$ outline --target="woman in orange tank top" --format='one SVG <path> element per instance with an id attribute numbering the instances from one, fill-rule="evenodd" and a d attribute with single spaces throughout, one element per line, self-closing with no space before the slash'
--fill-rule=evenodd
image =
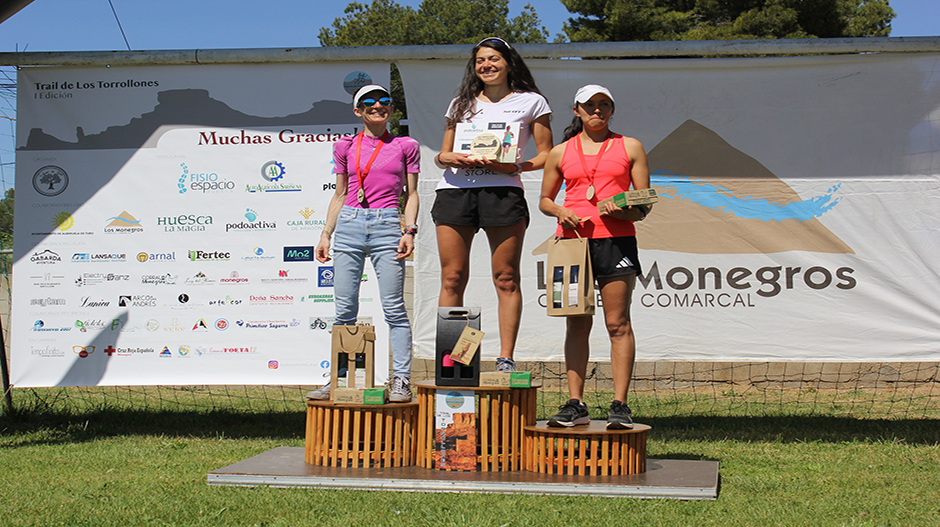
<path id="1" fill-rule="evenodd" d="M 638 140 L 610 132 L 609 122 L 614 112 L 614 100 L 608 89 L 597 85 L 587 85 L 577 91 L 573 108 L 575 117 L 565 132 L 564 141 L 552 149 L 545 164 L 539 208 L 544 214 L 558 218 L 558 236 L 569 238 L 579 236 L 589 239 L 591 263 L 602 299 L 605 322 L 610 342 L 610 352 L 614 381 L 614 399 L 610 407 L 607 428 L 612 429 L 633 428 L 632 414 L 626 400 L 635 358 L 635 341 L 630 318 L 630 306 L 637 275 L 642 272 L 638 258 L 634 222 L 644 220 L 650 207 L 628 207 L 622 209 L 608 202 L 605 212 L 598 214 L 597 202 L 626 190 L 649 188 L 649 170 L 644 149 Z M 565 351 L 569 400 L 549 422 L 549 426 L 572 426 L 589 423 L 590 419 L 586 405 L 582 401 L 584 382 L 589 355 L 589 338 L 594 316 L 569 316 L 567 320 Z M 555 199 L 563 182 L 566 187 L 564 205 L 555 204 Z"/>

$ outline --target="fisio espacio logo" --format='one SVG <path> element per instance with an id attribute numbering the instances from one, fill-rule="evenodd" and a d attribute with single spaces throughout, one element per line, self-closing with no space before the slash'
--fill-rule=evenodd
<path id="1" fill-rule="evenodd" d="M 216 172 L 191 172 L 185 163 L 180 163 L 181 173 L 178 178 L 177 187 L 179 194 L 185 194 L 190 191 L 195 194 L 218 193 L 230 193 L 235 189 L 236 183 L 221 177 Z"/>

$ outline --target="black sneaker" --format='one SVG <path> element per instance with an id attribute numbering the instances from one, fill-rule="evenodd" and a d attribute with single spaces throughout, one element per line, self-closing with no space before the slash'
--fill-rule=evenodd
<path id="1" fill-rule="evenodd" d="M 614 400 L 610 406 L 609 415 L 607 425 L 607 429 L 621 430 L 633 428 L 632 413 L 628 405 L 620 401 Z"/>
<path id="2" fill-rule="evenodd" d="M 576 425 L 589 424 L 590 419 L 587 407 L 584 403 L 575 399 L 569 399 L 566 404 L 560 407 L 560 412 L 550 418 L 547 424 L 551 427 L 571 427 Z"/>

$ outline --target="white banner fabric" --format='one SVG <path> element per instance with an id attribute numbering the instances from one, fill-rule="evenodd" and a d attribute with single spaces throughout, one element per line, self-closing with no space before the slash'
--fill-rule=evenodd
<path id="1" fill-rule="evenodd" d="M 530 60 L 526 62 L 553 109 L 553 133 L 556 144 L 572 117 L 573 94 L 583 84 L 596 83 L 610 88 L 617 102 L 612 130 L 641 140 L 649 155 L 652 184 L 662 198 L 647 220 L 637 225 L 643 274 L 633 295 L 632 318 L 640 361 L 940 361 L 940 279 L 935 262 L 940 261 L 940 184 L 940 54 L 869 54 L 817 57 L 655 60 Z M 431 159 L 440 147 L 445 111 L 465 66 L 465 61 L 399 61 L 407 92 L 410 133 L 424 145 L 421 190 L 422 207 L 416 266 L 415 295 L 416 357 L 433 358 L 435 312 L 440 285 L 439 266 L 430 211 L 439 174 Z M 533 256 L 531 251 L 553 234 L 556 224 L 537 210 L 541 172 L 523 174 L 532 220 L 526 236 L 522 267 L 523 317 L 516 350 L 516 360 L 563 360 L 564 320 L 546 316 L 543 256 Z M 466 306 L 483 306 L 483 359 L 493 359 L 499 350 L 496 301 L 485 234 L 479 233 L 474 242 Z M 609 346 L 601 312 L 591 333 L 592 360 L 609 360 Z"/>
<path id="2" fill-rule="evenodd" d="M 365 84 L 390 82 L 388 64 L 352 64 L 77 68 L 26 68 L 18 71 L 18 112 L 12 326 L 12 382 L 15 386 L 252 384 L 324 384 L 330 370 L 330 328 L 334 314 L 331 261 L 321 265 L 312 257 L 336 183 L 332 170 L 332 145 L 338 138 L 359 132 L 361 124 L 351 108 L 352 93 Z M 383 322 L 374 272 L 367 263 L 362 282 L 360 320 L 377 325 L 376 380 L 381 383 L 387 376 L 387 327 Z"/>

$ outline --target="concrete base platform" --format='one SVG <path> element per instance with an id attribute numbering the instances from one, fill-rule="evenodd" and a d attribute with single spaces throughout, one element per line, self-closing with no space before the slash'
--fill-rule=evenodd
<path id="1" fill-rule="evenodd" d="M 717 461 L 647 459 L 647 472 L 633 475 L 585 477 L 539 474 L 531 472 L 450 472 L 414 467 L 374 469 L 368 468 L 335 468 L 312 465 L 304 462 L 304 449 L 300 447 L 278 447 L 261 454 L 209 473 L 206 479 L 209 485 L 232 486 L 310 487 L 315 488 L 402 491 L 535 494 L 533 495 L 578 495 L 620 497 L 692 499 L 715 500 L 718 495 L 719 478 Z"/>

